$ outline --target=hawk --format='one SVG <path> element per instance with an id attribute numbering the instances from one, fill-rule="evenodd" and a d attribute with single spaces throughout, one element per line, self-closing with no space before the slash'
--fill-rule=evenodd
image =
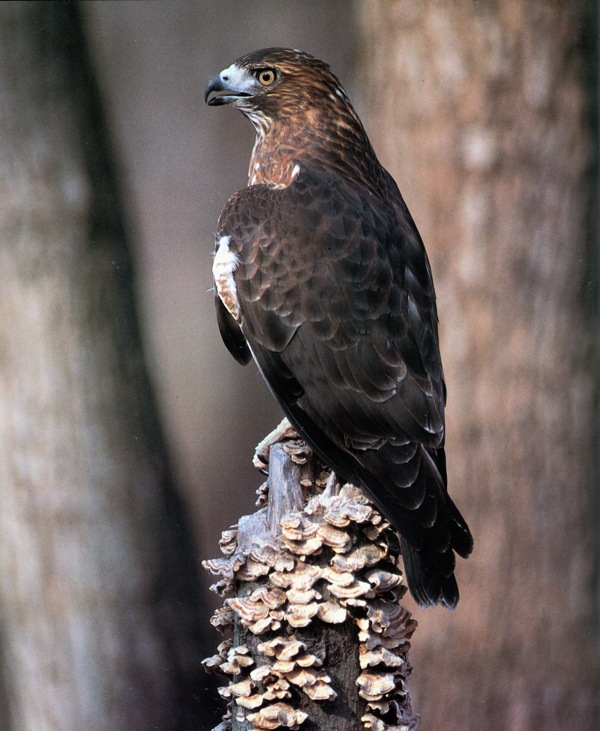
<path id="1" fill-rule="evenodd" d="M 218 325 L 226 347 L 242 365 L 253 359 L 293 427 L 338 477 L 362 488 L 399 534 L 409 591 L 420 605 L 455 607 L 459 596 L 454 574 L 456 553 L 467 558 L 474 544 L 469 528 L 448 494 L 444 446 L 444 412 L 446 392 L 439 349 L 435 295 L 429 262 L 419 233 L 394 180 L 378 161 L 365 131 L 342 86 L 324 62 L 302 51 L 271 47 L 244 55 L 209 81 L 204 98 L 210 106 L 230 104 L 240 110 L 253 124 L 257 136 L 250 161 L 248 185 L 230 198 L 219 217 L 213 268 Z"/>

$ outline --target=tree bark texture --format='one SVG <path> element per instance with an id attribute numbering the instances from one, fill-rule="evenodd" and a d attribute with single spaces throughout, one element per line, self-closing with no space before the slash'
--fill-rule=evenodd
<path id="1" fill-rule="evenodd" d="M 428 247 L 437 287 L 444 363 L 448 387 L 447 444 L 450 491 L 474 531 L 475 555 L 458 568 L 462 599 L 456 614 L 416 613 L 421 628 L 412 654 L 417 671 L 413 682 L 424 729 L 479 729 L 596 729 L 598 694 L 598 650 L 594 577 L 595 531 L 597 351 L 595 305 L 596 252 L 589 225 L 593 190 L 593 108 L 596 28 L 593 3 L 511 0 L 503 3 L 372 0 L 355 3 L 362 38 L 365 121 L 381 158 L 397 180 Z"/>
<path id="2" fill-rule="evenodd" d="M 208 712 L 199 705 L 201 649 L 197 618 L 196 575 L 191 542 L 173 489 L 142 356 L 133 303 L 132 270 L 107 142 L 74 4 L 33 2 L 0 4 L 0 394 L 0 652 L 4 709 L 2 728 L 17 731 L 197 729 Z"/>
<path id="3" fill-rule="evenodd" d="M 221 579 L 211 587 L 225 598 L 223 606 L 214 613 L 211 622 L 223 632 L 234 636 L 218 645 L 218 654 L 204 660 L 207 670 L 224 675 L 230 682 L 218 691 L 229 701 L 225 721 L 213 731 L 246 731 L 284 727 L 315 731 L 361 731 L 365 728 L 419 730 L 419 716 L 413 711 L 407 682 L 413 672 L 407 656 L 416 623 L 400 603 L 407 589 L 398 570 L 399 552 L 395 534 L 358 488 L 338 485 L 301 440 L 287 440 L 270 448 L 268 492 L 259 492 L 268 504 L 223 533 L 220 545 L 225 557 L 203 562 L 206 568 Z"/>

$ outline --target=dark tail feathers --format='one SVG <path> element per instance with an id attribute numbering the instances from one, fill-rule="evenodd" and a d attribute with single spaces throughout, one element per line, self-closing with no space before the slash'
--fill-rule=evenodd
<path id="1" fill-rule="evenodd" d="M 452 610 L 456 607 L 459 597 L 459 592 L 456 580 L 453 573 L 448 576 L 444 576 L 438 567 L 437 568 L 424 552 L 417 550 L 401 537 L 401 548 L 407 584 L 411 594 L 415 600 L 420 606 L 427 607 L 440 604 Z"/>

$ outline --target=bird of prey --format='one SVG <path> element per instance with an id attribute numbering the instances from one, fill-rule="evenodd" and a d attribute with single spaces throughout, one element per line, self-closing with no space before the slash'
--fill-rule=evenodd
<path id="1" fill-rule="evenodd" d="M 446 393 L 439 348 L 435 295 L 429 262 L 419 233 L 394 180 L 380 164 L 365 131 L 342 86 L 324 62 L 302 51 L 271 47 L 244 55 L 209 81 L 204 98 L 210 106 L 233 105 L 254 124 L 256 139 L 250 163 L 248 186 L 231 196 L 219 218 L 213 269 L 218 323 L 226 347 L 242 365 L 253 359 L 293 427 L 339 478 L 361 487 L 399 533 L 408 587 L 419 605 L 454 607 L 458 600 L 454 553 L 467 558 L 473 545 L 469 528 L 448 494 L 444 446 L 444 410 Z"/>

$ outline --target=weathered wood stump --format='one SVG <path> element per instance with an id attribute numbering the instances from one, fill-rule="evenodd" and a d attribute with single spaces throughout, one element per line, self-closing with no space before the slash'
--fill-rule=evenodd
<path id="1" fill-rule="evenodd" d="M 211 588 L 224 597 L 224 606 L 215 612 L 211 623 L 231 636 L 219 645 L 218 654 L 204 661 L 207 670 L 221 672 L 229 682 L 220 692 L 228 701 L 228 711 L 217 731 L 288 728 L 306 731 L 417 730 L 420 718 L 411 709 L 407 680 L 412 671 L 408 661 L 409 640 L 417 624 L 398 602 L 406 590 L 400 569 L 397 536 L 362 492 L 351 485 L 337 486 L 303 442 L 289 439 L 270 448 L 268 498 L 261 489 L 263 506 L 223 534 L 220 544 L 225 557 L 204 562 L 206 568 L 221 579 Z"/>

